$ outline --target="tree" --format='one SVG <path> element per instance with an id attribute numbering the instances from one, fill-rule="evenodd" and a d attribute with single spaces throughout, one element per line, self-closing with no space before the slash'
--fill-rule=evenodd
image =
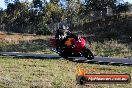
<path id="1" fill-rule="evenodd" d="M 47 17 L 49 19 L 46 21 L 51 20 L 54 22 L 59 22 L 60 21 L 63 14 L 62 11 L 64 10 L 60 8 L 58 4 L 55 4 L 58 2 L 52 2 L 54 1 L 50 2 L 49 2 L 45 8 L 44 13 L 45 13 L 45 17 Z"/>
<path id="2" fill-rule="evenodd" d="M 33 0 L 33 7 L 36 8 L 42 9 L 42 4 L 44 3 L 40 0 Z"/>
<path id="3" fill-rule="evenodd" d="M 28 15 L 27 17 L 29 6 L 28 2 L 19 2 L 19 0 L 17 0 L 13 3 L 9 3 L 7 6 L 7 9 L 6 10 L 7 16 L 5 20 L 6 20 L 6 26 L 7 30 L 17 32 L 23 31 L 22 30 L 24 26 L 24 24 L 27 20 Z M 19 31 L 18 29 L 19 27 Z"/>
<path id="4" fill-rule="evenodd" d="M 118 0 L 87 0 L 85 1 L 86 3 L 86 7 L 88 10 L 97 11 L 101 11 L 105 9 L 106 9 L 107 6 L 112 8 L 113 10 L 116 5 L 116 1 Z"/>
<path id="5" fill-rule="evenodd" d="M 80 16 L 79 12 L 80 12 L 81 1 L 79 0 L 66 0 L 66 7 L 65 5 L 66 9 L 65 7 L 66 15 L 65 19 L 66 17 L 68 22 L 66 23 L 68 23 L 70 28 L 71 28 L 76 25 L 78 24 L 79 16 Z"/>
<path id="6" fill-rule="evenodd" d="M 124 12 L 125 13 L 129 11 L 130 11 L 130 3 L 127 2 L 123 4 L 121 2 L 118 6 L 117 4 L 116 10 L 115 8 L 116 13 L 120 13 Z"/>

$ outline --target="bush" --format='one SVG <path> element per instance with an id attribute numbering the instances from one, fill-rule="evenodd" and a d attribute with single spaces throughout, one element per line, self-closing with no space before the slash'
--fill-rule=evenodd
<path id="1" fill-rule="evenodd" d="M 36 34 L 39 35 L 51 35 L 52 34 L 49 29 L 47 25 L 46 24 L 42 24 L 41 26 L 41 24 L 37 26 L 37 29 Z"/>

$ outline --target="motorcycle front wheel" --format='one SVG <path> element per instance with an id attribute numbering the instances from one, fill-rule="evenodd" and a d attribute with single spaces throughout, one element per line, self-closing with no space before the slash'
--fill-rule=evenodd
<path id="1" fill-rule="evenodd" d="M 62 53 L 61 51 L 59 55 L 64 58 L 68 58 L 68 54 L 66 52 L 62 51 Z"/>
<path id="2" fill-rule="evenodd" d="M 93 54 L 88 48 L 84 48 L 83 50 L 82 48 L 81 54 L 86 58 L 90 60 L 94 59 L 94 55 Z"/>

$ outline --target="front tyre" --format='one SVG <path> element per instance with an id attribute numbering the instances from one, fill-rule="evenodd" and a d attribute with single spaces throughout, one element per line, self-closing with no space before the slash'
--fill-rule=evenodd
<path id="1" fill-rule="evenodd" d="M 62 51 L 59 55 L 64 58 L 68 58 L 68 54 L 66 52 Z"/>
<path id="2" fill-rule="evenodd" d="M 82 55 L 86 58 L 91 60 L 94 59 L 94 55 L 93 54 L 88 48 L 84 48 L 82 51 Z"/>

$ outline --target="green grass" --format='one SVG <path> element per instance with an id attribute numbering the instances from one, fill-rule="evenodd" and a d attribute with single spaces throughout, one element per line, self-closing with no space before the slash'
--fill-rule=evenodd
<path id="1" fill-rule="evenodd" d="M 25 58 L 25 59 L 9 57 L 0 57 L 0 88 L 131 88 L 132 84 L 132 83 L 126 84 L 91 84 L 84 86 L 76 85 L 76 80 L 75 82 L 76 76 L 76 72 L 77 67 L 81 65 L 82 67 L 86 69 L 87 73 L 109 73 L 120 73 L 118 74 L 126 73 L 131 74 L 132 77 L 132 67 L 124 66 L 118 66 L 104 65 L 90 64 L 82 63 L 84 64 L 72 62 L 67 60 L 57 60 L 49 59 L 51 60 L 46 59 L 42 60 L 43 59 L 35 59 Z"/>

